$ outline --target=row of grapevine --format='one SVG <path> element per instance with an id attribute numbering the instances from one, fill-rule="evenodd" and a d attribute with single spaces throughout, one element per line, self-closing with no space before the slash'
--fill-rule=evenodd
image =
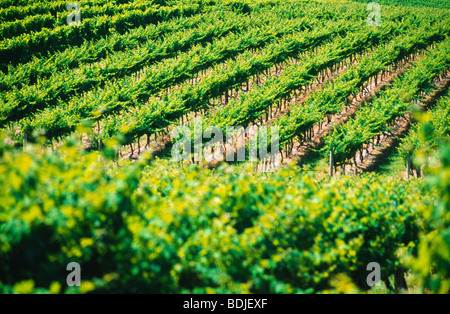
<path id="1" fill-rule="evenodd" d="M 15 66 L 9 65 L 8 74 L 0 72 L 0 91 L 10 90 L 14 86 L 19 88 L 24 85 L 31 85 L 36 83 L 38 79 L 48 78 L 56 72 L 67 70 L 77 67 L 80 64 L 97 62 L 104 58 L 109 54 L 113 54 L 120 51 L 131 50 L 139 47 L 147 41 L 161 39 L 166 34 L 195 27 L 198 23 L 205 22 L 212 22 L 216 19 L 234 19 L 236 16 L 229 16 L 230 10 L 226 7 L 221 6 L 210 10 L 205 14 L 200 14 L 192 16 L 176 18 L 162 22 L 157 25 L 152 24 L 130 30 L 124 34 L 116 33 L 108 37 L 100 39 L 94 42 L 89 41 L 84 43 L 78 47 L 71 47 L 61 52 L 58 52 L 46 58 L 35 58 L 27 63 Z M 265 24 L 270 24 L 274 17 L 279 17 L 283 11 L 279 7 L 268 10 L 261 9 L 250 16 L 243 16 L 244 21 L 251 17 L 251 25 L 254 26 Z M 304 7 L 300 6 L 293 12 L 297 19 L 305 15 Z M 307 11 L 309 16 L 320 16 L 322 10 L 317 9 Z"/>
<path id="2" fill-rule="evenodd" d="M 325 77 L 326 73 L 330 67 L 343 60 L 349 59 L 354 55 L 357 50 L 359 39 L 363 42 L 370 41 L 363 37 L 358 38 L 353 34 L 348 34 L 347 39 L 343 39 L 321 49 L 313 55 L 307 57 L 299 63 L 292 65 L 286 69 L 282 75 L 271 80 L 266 81 L 264 85 L 243 96 L 242 99 L 216 111 L 204 123 L 204 127 L 212 126 L 216 126 L 223 129 L 227 126 L 234 126 L 238 125 L 246 127 L 254 123 L 264 113 L 268 113 L 273 105 L 282 99 L 286 98 L 290 99 L 292 94 L 304 89 L 308 86 L 313 84 L 318 77 Z M 298 123 L 294 123 L 295 115 L 295 111 L 287 116 L 283 116 L 281 120 L 290 120 L 288 125 L 293 128 L 300 127 Z M 285 129 L 281 129 L 281 144 L 287 139 Z M 377 48 L 378 55 L 369 61 L 378 60 L 381 54 L 380 48 Z M 353 36 L 354 42 L 349 44 L 347 40 Z M 413 38 L 412 44 L 417 43 L 417 38 Z M 317 106 L 318 111 L 322 110 L 322 106 Z M 317 94 L 321 94 L 323 90 L 319 90 Z M 398 37 L 392 41 L 399 41 Z M 354 46 L 354 50 L 348 49 Z M 278 125 L 277 121 L 272 125 Z M 295 121 L 301 124 L 301 121 Z M 282 125 L 286 123 L 279 123 Z"/>
<path id="3" fill-rule="evenodd" d="M 365 82 L 369 81 L 389 67 L 419 50 L 425 48 L 429 45 L 444 38 L 440 29 L 430 30 L 425 31 L 422 29 L 414 35 L 405 38 L 395 37 L 387 46 L 382 45 L 362 58 L 358 62 L 332 81 L 326 83 L 325 87 L 311 94 L 302 105 L 291 105 L 289 114 L 281 116 L 271 122 L 271 126 L 278 127 L 277 136 L 271 140 L 270 131 L 267 138 L 268 142 L 275 140 L 283 146 L 287 146 L 287 155 L 291 146 L 292 141 L 295 136 L 302 138 L 313 125 L 322 121 L 326 116 L 340 112 L 347 103 L 347 99 L 352 95 L 356 95 Z M 302 91 L 307 90 L 306 86 L 314 84 L 316 79 L 328 76 L 327 67 L 323 73 L 319 73 L 314 70 L 319 69 L 321 65 L 336 57 L 340 60 L 338 47 L 332 47 L 333 55 L 324 49 L 320 52 L 298 64 L 286 69 L 281 76 L 268 81 L 262 86 L 250 92 L 239 101 L 217 110 L 208 117 L 202 124 L 204 129 L 214 126 L 225 132 L 227 126 L 241 126 L 245 127 L 256 123 L 258 119 L 264 124 L 263 114 L 272 116 L 273 106 L 282 100 L 287 101 Z M 258 145 L 263 146 L 268 144 L 261 140 Z"/>
<path id="4" fill-rule="evenodd" d="M 0 24 L 0 36 L 3 40 L 17 36 L 26 33 L 38 32 L 45 28 L 68 27 L 67 22 L 67 18 L 71 12 L 67 11 L 67 2 L 57 2 L 55 8 L 60 9 L 52 14 L 46 11 L 46 4 L 40 4 L 40 7 L 45 11 L 40 14 L 30 14 L 23 19 L 16 19 L 10 22 L 4 22 Z M 83 2 L 79 2 L 80 6 L 82 9 L 82 19 L 89 19 L 96 18 L 107 15 L 110 16 L 125 12 L 131 9 L 136 10 L 144 10 L 149 7 L 148 1 L 137 0 L 132 3 L 122 5 L 112 4 L 103 0 L 92 3 L 92 1 L 87 3 Z"/>
<path id="5" fill-rule="evenodd" d="M 0 72 L 0 90 L 5 91 L 13 89 L 13 87 L 21 88 L 25 85 L 31 85 L 36 84 L 38 80 L 46 79 L 58 72 L 74 69 L 81 64 L 98 62 L 103 59 L 108 55 L 137 48 L 149 41 L 154 41 L 159 40 L 168 34 L 179 31 L 183 29 L 192 29 L 199 23 L 215 19 L 218 13 L 213 13 L 209 14 L 177 18 L 162 22 L 157 25 L 152 24 L 132 29 L 124 34 L 116 33 L 108 37 L 100 39 L 94 42 L 86 42 L 78 47 L 71 47 L 63 51 L 55 53 L 47 58 L 35 58 L 29 62 L 14 66 L 10 65 L 7 74 Z"/>
<path id="6" fill-rule="evenodd" d="M 21 21 L 17 21 L 11 22 L 7 24 L 0 24 L 0 38 L 5 39 L 20 35 L 27 32 L 37 31 L 46 28 L 51 28 L 55 27 L 55 18 L 50 14 L 39 14 L 41 15 L 30 16 L 25 20 Z"/>
<path id="7" fill-rule="evenodd" d="M 25 0 L 18 0 L 20 1 L 12 0 L 4 0 L 0 2 L 0 17 L 1 21 L 10 19 L 13 20 L 16 18 L 19 19 L 23 17 L 20 14 L 21 11 L 25 11 L 24 15 L 28 15 L 34 13 L 41 14 L 49 12 L 44 10 L 46 6 L 48 11 L 55 7 L 62 6 L 62 1 L 50 1 L 52 2 L 41 0 L 36 0 L 32 2 Z M 40 6 L 41 10 L 34 12 L 33 9 L 37 10 Z"/>
<path id="8" fill-rule="evenodd" d="M 300 141 L 305 133 L 316 124 L 324 121 L 325 117 L 336 114 L 344 110 L 351 98 L 356 96 L 361 90 L 366 82 L 372 81 L 379 82 L 382 80 L 386 70 L 391 66 L 397 69 L 397 64 L 401 64 L 411 55 L 422 49 L 427 47 L 436 41 L 443 40 L 445 32 L 439 28 L 425 30 L 421 29 L 417 32 L 379 48 L 369 55 L 358 61 L 357 65 L 349 68 L 346 72 L 329 83 L 323 88 L 314 93 L 305 100 L 303 104 L 292 108 L 289 115 L 280 117 L 274 124 L 279 127 L 280 144 L 285 144 L 291 142 L 297 135 Z"/>
<path id="9" fill-rule="evenodd" d="M 341 164 L 345 162 L 356 154 L 358 150 L 362 149 L 365 143 L 384 132 L 388 132 L 390 128 L 389 125 L 397 118 L 407 113 L 411 106 L 411 101 L 420 96 L 420 92 L 426 92 L 431 89 L 433 78 L 443 73 L 450 67 L 450 39 L 446 39 L 429 52 L 410 69 L 407 70 L 404 76 L 394 82 L 393 86 L 374 99 L 366 106 L 360 109 L 356 116 L 345 124 L 335 127 L 332 134 L 326 138 L 326 150 L 334 152 L 336 164 Z"/>
<path id="10" fill-rule="evenodd" d="M 446 9 L 450 11 L 450 4 L 448 1 L 442 0 L 379 0 L 376 2 L 380 4 L 380 5 L 399 6 L 407 6 L 425 8 L 425 7 Z M 367 0 L 352 0 L 355 1 L 362 2 L 367 4 Z M 393 7 L 388 7 L 385 9 L 389 9 Z"/>
<path id="11" fill-rule="evenodd" d="M 139 136 L 151 134 L 156 131 L 166 127 L 191 110 L 198 110 L 207 105 L 206 101 L 233 86 L 242 84 L 246 80 L 235 80 L 245 75 L 242 73 L 251 73 L 251 68 L 244 68 L 246 71 L 239 70 L 236 63 L 229 66 L 229 69 L 233 67 L 233 71 L 228 70 L 231 76 L 219 77 L 220 81 L 215 81 L 207 80 L 208 85 L 204 84 L 198 85 L 188 89 L 187 92 L 175 93 L 169 95 L 168 100 L 156 101 L 147 106 L 137 108 L 131 111 L 130 116 L 121 115 L 113 118 L 105 124 L 103 129 L 105 134 L 112 134 L 123 133 L 128 141 L 132 141 Z M 311 71 L 314 73 L 318 73 L 341 58 L 347 56 L 355 54 L 362 51 L 384 39 L 391 35 L 394 30 L 390 25 L 382 29 L 374 31 L 361 31 L 353 33 L 336 45 L 330 44 L 324 50 L 328 52 L 332 51 L 333 55 L 319 54 L 324 58 L 331 58 L 318 68 Z M 273 55 L 257 55 L 256 59 L 273 59 Z M 298 80 L 297 72 L 293 76 Z M 280 59 L 278 62 L 270 62 L 273 64 L 279 63 Z M 335 50 L 328 49 L 332 46 Z M 311 38 L 317 38 L 313 34 Z M 246 62 L 254 62 L 251 59 Z M 273 97 L 268 94 L 267 97 Z"/>
<path id="12" fill-rule="evenodd" d="M 61 0 L 59 1 L 54 1 L 50 2 L 46 1 L 34 1 L 31 3 L 29 2 L 25 5 L 11 5 L 4 8 L 0 11 L 0 22 L 10 22 L 19 21 L 27 18 L 31 16 L 44 15 L 48 14 L 54 16 L 55 16 L 60 12 L 66 11 L 68 2 Z M 87 0 L 82 0 L 78 3 L 83 4 L 87 2 Z M 103 4 L 107 1 L 103 0 Z M 99 4 L 102 2 L 98 2 Z"/>
<path id="13" fill-rule="evenodd" d="M 121 14 L 114 15 L 113 17 L 107 16 L 102 16 L 98 18 L 86 19 L 78 27 L 60 26 L 50 30 L 45 29 L 39 32 L 31 34 L 25 34 L 0 42 L 0 52 L 1 66 L 0 70 L 6 70 L 9 63 L 16 64 L 28 61 L 34 56 L 56 52 L 72 46 L 79 46 L 86 40 L 93 40 L 113 34 L 116 32 L 123 33 L 130 29 L 147 24 L 153 24 L 176 17 L 193 15 L 201 12 L 201 7 L 196 4 L 189 6 L 177 6 L 153 8 L 148 8 L 144 11 L 138 10 L 129 10 Z"/>
<path id="14" fill-rule="evenodd" d="M 9 122 L 23 119 L 37 110 L 53 106 L 58 102 L 64 102 L 74 95 L 81 94 L 110 80 L 117 79 L 130 75 L 158 61 L 176 56 L 180 52 L 188 49 L 197 44 L 204 45 L 216 38 L 220 38 L 229 33 L 239 34 L 247 29 L 250 20 L 240 19 L 231 19 L 236 15 L 227 15 L 224 22 L 216 19 L 213 25 L 209 20 L 199 24 L 191 30 L 185 29 L 166 36 L 160 40 L 147 42 L 131 51 L 110 55 L 104 60 L 96 64 L 84 64 L 75 70 L 58 72 L 47 80 L 40 81 L 34 85 L 24 87 L 20 90 L 15 89 L 4 94 L 2 98 L 3 103 L 0 110 L 0 124 L 4 125 Z"/>
<path id="15" fill-rule="evenodd" d="M 260 48 L 279 37 L 304 28 L 311 19 L 287 21 L 281 25 L 267 27 L 250 31 L 244 35 L 232 35 L 216 42 L 208 47 L 199 47 L 179 56 L 175 59 L 169 59 L 149 70 L 142 73 L 138 84 L 134 78 L 130 78 L 110 84 L 103 89 L 94 91 L 81 98 L 73 98 L 68 105 L 47 109 L 29 119 L 20 122 L 23 130 L 29 133 L 37 129 L 45 129 L 49 138 L 64 135 L 73 130 L 76 124 L 87 118 L 102 117 L 111 113 L 111 111 L 134 106 L 139 106 L 140 102 L 144 102 L 153 94 L 191 78 L 194 74 L 207 69 L 217 63 L 234 57 L 251 48 Z M 258 55 L 259 61 L 255 58 L 251 52 L 247 52 L 246 57 L 239 66 L 242 70 L 240 76 L 241 81 L 271 66 L 276 60 L 285 60 L 311 45 L 315 45 L 344 29 L 340 27 L 331 27 L 331 30 L 325 29 L 316 36 L 308 35 L 309 31 L 294 34 L 280 43 L 271 44 L 263 50 L 271 53 Z M 226 69 L 216 73 L 216 80 L 223 80 L 223 89 L 227 87 L 223 72 L 227 73 Z M 187 91 L 191 89 L 191 84 L 186 84 L 183 90 Z M 254 69 L 250 72 L 243 71 L 249 67 Z M 229 73 L 229 79 L 233 80 L 234 76 Z M 212 91 L 216 87 L 213 85 L 209 87 Z M 239 65 L 230 65 L 235 68 Z M 231 64 L 236 63 L 233 59 Z"/>

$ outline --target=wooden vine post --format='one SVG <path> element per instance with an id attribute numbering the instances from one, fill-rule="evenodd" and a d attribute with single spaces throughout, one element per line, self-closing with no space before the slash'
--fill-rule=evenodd
<path id="1" fill-rule="evenodd" d="M 334 153 L 331 149 L 330 151 L 329 166 L 329 173 L 330 177 L 333 177 L 334 173 Z"/>
<path id="2" fill-rule="evenodd" d="M 407 176 L 407 180 L 410 180 L 411 166 L 411 157 L 408 157 L 406 163 Z"/>

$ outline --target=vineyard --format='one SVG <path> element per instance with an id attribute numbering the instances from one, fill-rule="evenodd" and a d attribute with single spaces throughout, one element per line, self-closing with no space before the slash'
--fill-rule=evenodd
<path id="1" fill-rule="evenodd" d="M 245 293 L 450 293 L 450 1 L 388 0 L 368 5 L 372 1 L 242 0 L 78 0 L 75 6 L 60 0 L 0 0 L 0 239 L 0 293 Z M 68 284 L 69 263 L 78 263 L 81 268 L 81 284 Z M 369 285 L 368 264 L 380 265 L 379 285 Z"/>

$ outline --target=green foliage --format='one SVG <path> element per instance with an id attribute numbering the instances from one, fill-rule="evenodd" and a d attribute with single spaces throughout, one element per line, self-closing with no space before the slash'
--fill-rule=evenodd
<path id="1" fill-rule="evenodd" d="M 411 102 L 415 99 L 420 99 L 421 94 L 429 93 L 433 85 L 433 79 L 446 72 L 450 66 L 450 39 L 446 38 L 445 40 L 437 44 L 435 48 L 429 51 L 410 68 L 405 71 L 404 75 L 395 79 L 393 84 L 356 113 L 355 117 L 346 123 L 335 127 L 332 134 L 326 137 L 327 147 L 328 151 L 332 150 L 335 154 L 335 161 L 342 164 L 355 155 L 358 150 L 376 136 L 389 131 L 392 123 L 395 119 L 407 113 L 411 108 Z"/>
<path id="2" fill-rule="evenodd" d="M 89 14 L 89 10 L 100 11 L 100 16 L 82 19 L 81 25 L 74 27 L 62 24 L 54 28 L 48 29 L 43 28 L 41 31 L 34 33 L 25 33 L 13 38 L 6 39 L 0 42 L 0 55 L 1 59 L 0 68 L 3 72 L 8 68 L 8 64 L 12 63 L 13 65 L 31 60 L 33 56 L 47 55 L 74 46 L 79 46 L 86 40 L 95 40 L 118 32 L 123 34 L 130 29 L 135 28 L 141 25 L 152 24 L 176 17 L 187 16 L 194 15 L 202 11 L 198 4 L 163 7 L 148 6 L 148 2 L 144 0 L 142 1 L 124 4 L 117 6 L 113 3 L 105 4 L 105 7 L 94 6 L 90 9 L 83 11 L 83 14 Z M 68 10 L 62 13 L 67 16 Z M 106 15 L 109 11 L 113 16 Z"/>
<path id="3" fill-rule="evenodd" d="M 301 106 L 293 106 L 289 116 L 282 116 L 275 122 L 280 128 L 280 141 L 284 142 L 296 136 L 301 136 L 313 126 L 322 121 L 328 116 L 339 113 L 347 106 L 351 99 L 357 95 L 368 81 L 379 75 L 387 67 L 398 63 L 419 50 L 426 48 L 431 42 L 444 38 L 440 35 L 441 29 L 427 30 L 419 29 L 418 33 L 402 38 L 394 38 L 392 41 L 378 47 L 371 53 L 359 59 L 357 64 L 351 66 L 341 75 L 329 82 L 325 82 L 325 87 L 310 95 Z"/>
<path id="4" fill-rule="evenodd" d="M 233 101 L 230 105 L 219 109 L 211 115 L 206 123 L 205 128 L 209 125 L 216 126 L 224 128 L 231 125 L 240 125 L 245 127 L 254 123 L 263 113 L 267 113 L 269 107 L 286 97 L 290 98 L 291 93 L 305 86 L 312 85 L 320 73 L 355 54 L 365 50 L 390 36 L 393 31 L 391 27 L 389 26 L 373 33 L 371 32 L 350 32 L 343 38 L 338 37 L 330 43 L 319 46 L 313 55 L 304 57 L 295 64 L 288 65 L 280 76 L 276 76 L 268 80 L 261 86 L 256 86 L 247 94 L 237 101 Z M 311 38 L 319 38 L 322 36 L 312 33 Z"/>
<path id="5" fill-rule="evenodd" d="M 427 185 L 438 190 L 440 199 L 439 203 L 435 206 L 424 209 L 422 216 L 429 224 L 428 232 L 422 237 L 417 253 L 413 256 L 403 253 L 404 260 L 404 264 L 412 268 L 415 272 L 420 281 L 420 285 L 424 291 L 439 293 L 449 293 L 450 289 L 450 185 L 450 145 L 448 139 L 440 145 L 439 156 L 440 163 L 428 165 L 427 170 L 430 174 Z M 429 151 L 426 156 L 431 156 Z"/>
<path id="6" fill-rule="evenodd" d="M 381 264 L 383 278 L 404 270 L 395 252 L 402 247 L 413 253 L 423 226 L 416 223 L 421 212 L 436 205 L 436 193 L 418 181 L 406 182 L 373 175 L 356 179 L 349 177 L 316 181 L 308 174 L 286 169 L 274 174 L 261 176 L 235 172 L 226 167 L 213 171 L 155 161 L 149 166 L 145 158 L 138 162 L 118 167 L 97 153 L 83 154 L 72 142 L 53 153 L 34 152 L 43 150 L 31 146 L 24 152 L 1 148 L 3 155 L 0 163 L 0 264 L 1 292 L 152 292 L 156 293 L 191 292 L 262 293 L 325 292 L 334 288 L 336 278 L 345 275 L 362 289 L 366 289 L 367 263 L 375 261 Z M 80 263 L 82 270 L 82 284 L 80 288 L 66 288 L 67 264 L 73 261 Z"/>
<path id="7" fill-rule="evenodd" d="M 140 136 L 156 134 L 194 112 L 214 108 L 205 125 L 252 125 L 271 107 L 322 78 L 333 74 L 343 61 L 356 59 L 345 71 L 273 124 L 280 126 L 281 143 L 287 145 L 329 115 L 339 113 L 350 99 L 381 72 L 393 67 L 423 49 L 430 51 L 347 123 L 336 128 L 327 143 L 338 163 L 344 163 L 372 138 L 388 130 L 388 123 L 409 110 L 411 101 L 430 91 L 432 80 L 449 69 L 450 56 L 448 11 L 440 10 L 382 6 L 382 27 L 367 26 L 365 5 L 348 2 L 291 1 L 189 0 L 80 0 L 83 22 L 77 27 L 66 26 L 66 1 L 3 0 L 0 4 L 0 124 L 15 135 L 0 135 L 0 293 L 78 293 L 101 292 L 205 293 L 314 293 L 366 291 L 367 263 L 379 262 L 383 281 L 411 270 L 423 291 L 446 293 L 450 286 L 450 146 L 441 144 L 448 140 L 448 97 L 443 98 L 405 141 L 401 153 L 429 159 L 428 179 L 409 181 L 378 175 L 316 179 L 308 172 L 288 167 L 272 174 L 252 174 L 245 164 L 239 169 L 222 165 L 216 171 L 143 157 L 134 163 L 115 160 L 120 144 L 131 144 Z M 283 63 L 283 73 L 257 84 L 228 104 L 228 90 L 237 89 Z M 67 263 L 81 263 L 82 287 L 66 287 Z M 103 151 L 90 153 L 78 146 L 82 133 L 94 140 L 104 140 Z M 213 102 L 226 93 L 228 106 L 220 107 Z M 46 143 L 59 139 L 56 151 L 50 153 Z M 439 162 L 430 155 L 441 145 Z M 34 143 L 19 147 L 26 137 Z M 402 1 L 413 6 L 422 1 Z M 442 8 L 436 0 L 427 3 Z"/>
<path id="8" fill-rule="evenodd" d="M 53 107 L 57 104 L 65 103 L 71 97 L 103 85 L 108 81 L 130 75 L 156 62 L 176 56 L 179 52 L 187 50 L 197 44 L 204 45 L 231 32 L 240 32 L 247 27 L 248 21 L 236 20 L 236 16 L 226 15 L 232 22 L 220 21 L 215 13 L 202 19 L 193 19 L 191 29 L 185 28 L 166 36 L 164 39 L 150 40 L 132 50 L 116 54 L 107 58 L 104 63 L 94 64 L 88 63 L 80 66 L 75 74 L 72 70 L 55 73 L 48 79 L 29 86 L 24 86 L 20 89 L 13 89 L 9 91 L 2 97 L 4 102 L 0 111 L 0 125 L 25 118 L 40 109 Z M 15 75 L 23 82 L 24 78 L 18 70 Z M 12 86 L 20 84 L 16 81 L 12 80 Z M 34 69 L 34 72 L 39 72 L 39 69 Z M 212 21 L 216 24 L 211 27 Z"/>
<path id="9" fill-rule="evenodd" d="M 375 1 L 376 2 L 382 5 L 408 6 L 415 7 L 426 7 L 446 9 L 450 10 L 450 2 L 446 0 L 377 0 L 379 1 Z M 366 3 L 375 2 L 373 1 L 367 0 L 351 0 L 354 1 Z"/>
<path id="10" fill-rule="evenodd" d="M 105 121 L 104 133 L 106 138 L 118 133 L 122 133 L 126 136 L 128 144 L 140 136 L 153 134 L 167 127 L 175 121 L 190 112 L 208 108 L 211 104 L 210 100 L 221 95 L 226 92 L 232 87 L 238 87 L 250 79 L 252 75 L 257 75 L 275 65 L 294 57 L 308 49 L 316 48 L 325 40 L 329 39 L 330 35 L 338 33 L 343 30 L 341 24 L 351 28 L 352 23 L 335 23 L 331 30 L 326 29 L 315 33 L 311 36 L 301 37 L 297 34 L 284 37 L 281 41 L 267 47 L 264 54 L 253 54 L 248 52 L 240 58 L 237 63 L 235 59 L 227 63 L 227 67 L 220 67 L 198 84 L 193 85 L 188 82 L 176 91 L 163 99 L 153 98 L 144 106 L 135 106 L 130 110 L 128 115 L 115 116 Z M 308 60 L 309 72 L 305 73 L 298 67 L 293 67 L 292 77 L 281 84 L 281 88 L 291 91 L 295 86 L 299 86 L 303 81 L 299 73 L 304 76 L 316 73 L 334 63 L 339 59 L 361 51 L 387 37 L 394 30 L 387 26 L 381 30 L 372 32 L 363 29 L 354 36 L 346 38 L 348 41 L 343 40 L 335 44 L 337 54 L 325 58 L 323 62 L 315 59 Z M 267 106 L 280 97 L 277 93 L 265 97 L 262 105 Z M 292 79 L 298 79 L 294 84 Z M 252 114 L 249 119 L 255 118 Z M 256 108 L 255 114 L 259 112 Z M 346 42 L 349 46 L 345 46 Z"/>
<path id="11" fill-rule="evenodd" d="M 253 64 L 253 72 L 262 71 L 273 60 L 285 59 L 293 53 L 291 49 L 292 41 L 285 44 L 282 51 L 258 59 L 252 63 L 245 61 L 243 66 L 231 59 L 244 52 L 251 56 L 249 49 L 257 49 L 270 44 L 278 38 L 308 28 L 312 18 L 300 18 L 292 21 L 286 20 L 279 26 L 272 23 L 263 27 L 253 27 L 247 30 L 219 38 L 206 47 L 201 43 L 193 46 L 191 50 L 183 53 L 178 50 L 184 45 L 189 48 L 198 31 L 193 31 L 191 38 L 184 33 L 180 32 L 174 36 L 165 36 L 163 45 L 150 54 L 145 46 L 135 57 L 136 50 L 109 60 L 117 60 L 116 66 L 99 69 L 96 73 L 119 78 L 124 75 L 122 80 L 113 81 L 89 93 L 72 97 L 69 102 L 59 101 L 56 107 L 50 106 L 30 119 L 21 121 L 23 131 L 46 128 L 49 139 L 70 133 L 78 123 L 87 118 L 105 119 L 105 137 L 119 132 L 122 127 L 130 124 L 127 115 L 114 117 L 110 121 L 106 119 L 111 115 L 135 107 L 146 105 L 150 97 L 174 85 L 184 83 L 184 92 L 196 97 L 189 102 L 198 105 L 200 101 L 205 102 L 211 97 L 221 92 L 238 78 L 243 81 L 252 75 L 247 68 Z M 201 86 L 200 93 L 191 91 L 192 87 L 188 80 L 200 72 L 209 69 L 214 65 L 228 60 L 233 61 L 233 72 L 227 76 L 223 75 L 223 70 Z M 19 103 L 20 97 L 10 97 L 2 112 L 3 120 L 12 115 L 11 111 L 15 111 L 32 113 L 36 108 L 36 101 L 23 100 Z M 224 24 L 225 28 L 240 26 L 245 29 L 247 24 L 258 25 L 274 20 L 276 15 L 271 14 L 263 18 L 259 15 Z M 167 57 L 170 50 L 174 56 L 154 66 L 145 68 L 140 74 L 140 84 L 136 84 L 136 80 L 134 76 L 125 76 L 130 71 L 143 65 L 137 59 L 152 61 L 163 56 Z M 46 97 L 39 96 L 41 106 L 46 105 L 45 99 L 51 94 L 44 91 L 63 90 L 45 80 L 42 90 Z M 67 84 L 64 75 L 58 75 L 56 81 L 73 95 L 73 83 Z M 215 27 L 206 27 L 205 31 L 211 33 L 224 33 L 220 26 L 222 23 Z M 96 81 L 100 82 L 104 81 L 101 77 L 87 80 L 76 78 L 80 85 Z M 128 137 L 133 140 L 133 135 L 142 134 L 142 128 L 132 129 Z M 91 65 L 83 67 L 86 71 L 85 77 L 93 73 Z M 166 103 L 158 109 L 150 108 L 152 114 L 166 108 Z M 180 97 L 188 97 L 180 93 L 172 97 L 177 103 Z M 225 18 L 236 19 L 235 14 L 225 13 Z M 146 133 L 151 134 L 155 131 L 146 124 Z M 28 95 L 25 90 L 11 94 Z M 140 120 L 146 117 L 144 110 Z M 123 55 L 134 56 L 127 59 Z M 31 102 L 32 106 L 22 106 Z M 295 42 L 304 43 L 297 38 Z M 31 85 L 27 90 L 34 89 Z M 217 16 L 217 11 L 211 17 Z M 218 88 L 219 82 L 223 88 Z M 54 94 L 51 99 L 57 99 Z M 28 96 L 35 99 L 37 96 Z M 236 67 L 239 71 L 236 75 Z"/>

